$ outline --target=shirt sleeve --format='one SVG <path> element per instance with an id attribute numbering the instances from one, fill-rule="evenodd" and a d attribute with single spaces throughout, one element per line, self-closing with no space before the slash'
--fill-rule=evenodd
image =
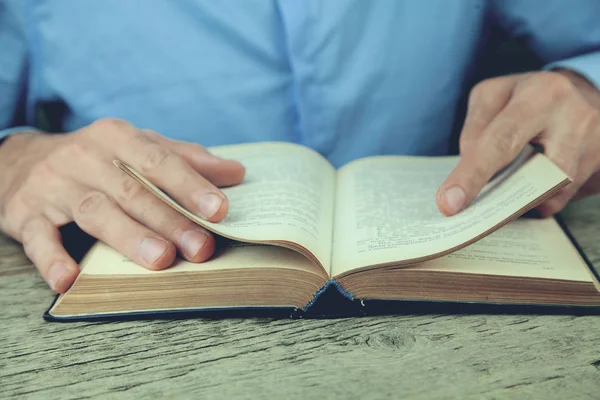
<path id="1" fill-rule="evenodd" d="M 25 107 L 27 74 L 27 44 L 24 20 L 21 7 L 21 0 L 2 0 L 0 4 L 0 141 L 12 133 L 35 130 L 26 125 Z"/>
<path id="2" fill-rule="evenodd" d="M 567 68 L 579 73 L 600 89 L 600 0 L 580 0 L 576 1 L 554 0 L 498 0 L 492 3 L 492 14 L 498 24 L 511 35 L 523 39 L 538 55 L 546 64 L 544 69 Z"/>

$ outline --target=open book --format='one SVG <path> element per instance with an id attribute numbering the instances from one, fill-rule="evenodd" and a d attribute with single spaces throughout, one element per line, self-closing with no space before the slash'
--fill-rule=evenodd
<path id="1" fill-rule="evenodd" d="M 223 190 L 230 200 L 230 212 L 221 223 L 206 222 L 185 209 L 131 168 L 116 161 L 117 166 L 179 212 L 219 236 L 217 252 L 209 261 L 197 264 L 179 260 L 174 267 L 161 271 L 149 271 L 133 263 L 103 243 L 96 243 L 81 263 L 81 273 L 71 288 L 57 299 L 46 315 L 48 319 L 76 319 L 162 312 L 186 312 L 198 310 L 258 309 L 273 307 L 299 313 L 309 312 L 326 290 L 333 288 L 359 308 L 374 299 L 593 306 L 600 306 L 598 284 L 589 267 L 555 220 L 520 219 L 498 229 L 552 195 L 570 182 L 569 178 L 543 155 L 530 150 L 524 152 L 489 183 L 471 205 L 456 216 L 446 218 L 437 210 L 435 192 L 458 161 L 458 157 L 378 156 L 355 160 L 336 171 L 321 155 L 303 146 L 284 143 L 257 143 L 211 148 L 215 155 L 242 161 L 247 171 L 244 183 Z"/>

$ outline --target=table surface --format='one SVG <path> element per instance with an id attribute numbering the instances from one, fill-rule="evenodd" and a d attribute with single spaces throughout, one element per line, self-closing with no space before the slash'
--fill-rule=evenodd
<path id="1" fill-rule="evenodd" d="M 421 314 L 326 320 L 280 320 L 258 319 L 147 321 L 99 323 L 46 323 L 41 316 L 54 296 L 16 243 L 0 235 L 0 398 L 143 398 L 196 394 L 205 397 L 277 397 L 306 398 L 310 397 L 379 398 L 465 398 L 506 399 L 530 397 L 600 399 L 600 317 L 563 315 Z M 562 215 L 596 268 L 600 265 L 600 198 L 590 198 L 571 205 Z"/>

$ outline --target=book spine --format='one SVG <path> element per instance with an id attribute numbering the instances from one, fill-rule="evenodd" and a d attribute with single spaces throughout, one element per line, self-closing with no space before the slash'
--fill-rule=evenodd
<path id="1" fill-rule="evenodd" d="M 343 289 L 341 285 L 337 281 L 333 280 L 329 280 L 320 290 L 316 292 L 312 299 L 306 306 L 302 308 L 302 311 L 308 311 L 318 300 L 322 295 L 332 287 L 333 287 L 344 297 L 351 301 L 354 301 L 354 296 L 350 293 Z"/>

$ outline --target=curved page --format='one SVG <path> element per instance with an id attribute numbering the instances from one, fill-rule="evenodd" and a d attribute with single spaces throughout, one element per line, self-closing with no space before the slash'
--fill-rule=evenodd
<path id="1" fill-rule="evenodd" d="M 170 197 L 130 167 L 118 161 L 114 163 L 125 172 L 166 203 L 201 226 L 224 237 L 252 243 L 267 243 L 292 248 L 308 256 L 313 256 L 328 274 L 330 269 L 335 181 L 335 171 L 328 161 L 315 151 L 302 146 L 286 143 L 257 143 L 217 147 L 209 149 L 214 155 L 239 161 L 246 167 L 246 176 L 241 185 L 221 189 L 229 199 L 230 208 L 226 218 L 218 223 L 208 222 L 182 207 Z"/>
<path id="2" fill-rule="evenodd" d="M 357 268 L 409 264 L 442 256 L 474 242 L 526 211 L 570 182 L 569 178 L 544 155 L 525 152 L 504 171 L 489 183 L 471 205 L 457 215 L 450 217 L 442 216 L 436 205 L 436 192 L 458 161 L 458 157 L 376 157 L 355 161 L 338 172 L 335 232 L 333 250 L 332 277 Z"/>

